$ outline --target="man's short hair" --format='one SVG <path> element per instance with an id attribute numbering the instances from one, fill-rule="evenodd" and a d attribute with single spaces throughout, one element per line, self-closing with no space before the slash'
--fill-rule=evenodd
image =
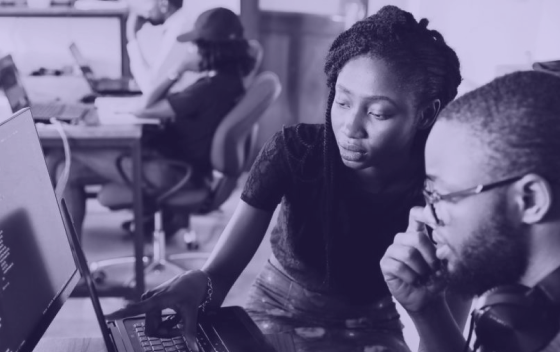
<path id="1" fill-rule="evenodd" d="M 440 115 L 439 120 L 464 123 L 487 148 L 490 170 L 502 176 L 512 176 L 529 172 L 535 172 L 549 180 L 560 180 L 560 78 L 546 73 L 533 71 L 521 71 L 500 77 L 487 84 L 464 95 L 447 106 Z"/>

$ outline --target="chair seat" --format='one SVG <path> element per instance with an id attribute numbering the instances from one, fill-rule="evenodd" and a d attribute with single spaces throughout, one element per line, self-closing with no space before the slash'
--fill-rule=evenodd
<path id="1" fill-rule="evenodd" d="M 103 187 L 99 192 L 97 198 L 100 203 L 112 210 L 129 209 L 133 206 L 133 194 L 131 189 L 127 186 L 122 184 L 111 183 L 103 186 Z M 209 189 L 204 187 L 205 188 L 187 188 L 176 193 L 164 202 L 165 206 L 175 207 L 191 211 L 196 210 L 206 203 L 211 194 Z"/>

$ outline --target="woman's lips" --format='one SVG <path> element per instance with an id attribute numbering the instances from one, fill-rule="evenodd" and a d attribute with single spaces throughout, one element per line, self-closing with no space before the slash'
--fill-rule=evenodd
<path id="1" fill-rule="evenodd" d="M 365 153 L 365 150 L 361 147 L 355 145 L 347 144 L 343 144 L 345 145 L 340 145 L 341 148 L 351 152 L 354 152 Z"/>
<path id="2" fill-rule="evenodd" d="M 342 158 L 343 159 L 349 161 L 359 161 L 365 158 L 366 153 L 364 149 L 360 147 L 353 145 L 340 145 L 340 154 Z"/>

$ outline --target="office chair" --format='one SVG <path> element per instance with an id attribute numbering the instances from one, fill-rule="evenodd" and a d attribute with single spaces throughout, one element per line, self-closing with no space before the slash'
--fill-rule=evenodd
<path id="1" fill-rule="evenodd" d="M 184 177 L 175 185 L 164 192 L 156 196 L 153 203 L 155 203 L 153 243 L 153 258 L 144 257 L 144 262 L 149 264 L 145 269 L 145 275 L 155 272 L 161 272 L 167 269 L 180 274 L 186 270 L 170 260 L 175 259 L 190 260 L 205 259 L 209 253 L 192 252 L 171 256 L 167 260 L 165 235 L 162 226 L 163 211 L 185 214 L 207 214 L 219 208 L 229 197 L 237 185 L 238 179 L 256 152 L 256 141 L 258 130 L 258 121 L 280 93 L 281 87 L 278 76 L 270 71 L 259 74 L 241 99 L 219 125 L 214 135 L 211 147 L 211 162 L 213 169 L 214 178 L 207 186 L 197 188 L 188 184 L 191 173 L 190 165 L 175 161 L 169 161 L 175 166 L 182 166 L 186 172 Z M 128 185 L 112 183 L 104 186 L 98 194 L 98 199 L 101 204 L 113 210 L 128 209 L 132 207 L 132 191 Z M 133 263 L 135 258 L 117 258 L 90 264 L 96 278 L 103 280 L 105 275 L 102 269 L 110 266 Z M 126 284 L 133 285 L 133 279 Z"/>
<path id="2" fill-rule="evenodd" d="M 243 78 L 243 82 L 245 89 L 249 88 L 253 82 L 262 64 L 263 56 L 264 55 L 262 46 L 257 40 L 251 39 L 253 40 L 249 40 L 249 54 L 255 58 L 255 64 L 252 70 L 248 75 Z"/>
<path id="3" fill-rule="evenodd" d="M 250 73 L 243 78 L 243 85 L 247 90 L 254 81 L 259 71 L 262 64 L 264 54 L 262 45 L 255 39 L 248 40 L 249 48 L 249 55 L 255 59 L 255 63 L 253 68 Z M 186 233 L 184 236 L 185 242 L 188 248 L 196 249 L 197 245 L 196 236 L 192 233 Z M 128 220 L 121 224 L 122 228 L 130 232 L 134 232 L 134 221 Z M 88 197 L 93 198 L 97 197 L 98 189 L 92 192 L 88 192 Z M 164 228 L 168 222 L 168 219 L 162 219 Z M 146 223 L 151 222 L 151 219 L 145 219 Z M 148 231 L 154 231 L 150 227 Z M 173 235 L 168 233 L 168 237 Z"/>

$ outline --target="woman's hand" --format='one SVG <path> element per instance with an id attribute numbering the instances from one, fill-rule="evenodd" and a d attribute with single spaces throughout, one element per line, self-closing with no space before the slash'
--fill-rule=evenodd
<path id="1" fill-rule="evenodd" d="M 162 310 L 170 308 L 176 311 L 182 317 L 182 332 L 191 351 L 198 351 L 196 340 L 196 333 L 198 309 L 206 298 L 208 278 L 206 274 L 199 270 L 193 270 L 180 275 L 145 293 L 140 302 L 132 303 L 125 307 L 106 316 L 107 319 L 113 320 L 142 314 L 146 314 L 146 318 L 145 327 L 147 335 L 154 334 L 162 335 L 167 331 L 161 331 L 160 326 L 162 322 Z"/>
<path id="2" fill-rule="evenodd" d="M 429 239 L 426 230 L 422 207 L 415 207 L 410 210 L 409 225 L 406 232 L 397 234 L 392 245 L 387 250 L 380 262 L 381 270 L 387 285 L 394 298 L 409 312 L 419 311 L 435 298 L 442 298 L 443 284 L 438 278 L 440 274 L 438 269 L 439 263 L 435 255 L 435 248 Z"/>

